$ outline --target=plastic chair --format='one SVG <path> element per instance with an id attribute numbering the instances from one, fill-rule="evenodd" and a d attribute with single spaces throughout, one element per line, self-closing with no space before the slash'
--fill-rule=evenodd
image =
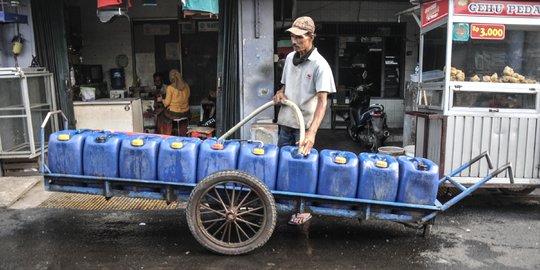
<path id="1" fill-rule="evenodd" d="M 190 119 L 187 117 L 180 117 L 182 118 L 173 119 L 172 121 L 176 123 L 177 134 L 175 135 L 180 136 L 186 136 L 186 134 L 180 134 L 180 123 L 183 121 L 187 121 Z"/>

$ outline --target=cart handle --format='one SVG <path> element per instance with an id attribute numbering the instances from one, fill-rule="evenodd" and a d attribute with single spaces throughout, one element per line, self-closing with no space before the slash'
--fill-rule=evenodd
<path id="1" fill-rule="evenodd" d="M 224 140 L 231 135 L 255 116 L 264 110 L 274 105 L 274 101 L 269 101 L 254 111 L 241 121 L 220 137 L 219 136 L 218 141 Z M 303 141 L 305 136 L 305 124 L 303 116 L 300 110 L 296 104 L 291 101 L 282 98 L 281 103 L 292 108 L 295 114 L 296 119 L 299 125 L 299 142 Z"/>
<path id="2" fill-rule="evenodd" d="M 60 110 L 55 110 L 57 111 L 52 111 L 47 114 L 43 122 L 42 122 L 40 130 L 41 142 L 42 151 L 41 152 L 41 171 L 43 175 L 45 172 L 45 168 L 44 149 L 45 141 L 44 143 L 45 132 L 44 134 L 44 129 L 47 124 L 48 123 L 51 116 L 56 114 L 60 114 L 62 117 L 64 121 L 64 129 L 65 131 L 68 127 L 68 119 L 64 113 Z M 50 174 L 50 171 L 47 167 L 47 170 Z"/>
<path id="3" fill-rule="evenodd" d="M 469 195 L 476 190 L 482 185 L 504 171 L 508 171 L 510 182 L 510 183 L 514 183 L 513 169 L 511 163 L 507 163 L 491 173 L 487 176 L 478 182 L 466 189 L 455 197 L 444 204 L 442 205 L 441 210 L 441 211 L 445 211 L 446 210 L 465 197 Z"/>
<path id="4" fill-rule="evenodd" d="M 493 169 L 493 164 L 488 151 L 484 151 L 484 152 L 470 160 L 470 161 L 465 163 L 458 168 L 453 171 L 449 174 L 444 176 L 443 178 L 439 180 L 439 186 L 443 185 L 447 180 L 462 191 L 465 191 L 466 189 L 465 187 L 454 180 L 453 181 L 452 177 L 458 174 L 465 169 L 469 167 L 473 164 L 477 162 L 484 157 L 486 158 L 487 163 L 490 170 Z M 511 179 L 511 180 L 513 184 L 513 179 Z"/>

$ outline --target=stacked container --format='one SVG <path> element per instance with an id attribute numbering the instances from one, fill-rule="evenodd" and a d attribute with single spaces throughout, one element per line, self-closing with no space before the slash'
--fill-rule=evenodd
<path id="1" fill-rule="evenodd" d="M 120 154 L 120 177 L 125 178 L 151 180 L 157 180 L 157 160 L 159 147 L 162 140 L 159 136 L 136 134 L 123 139 Z"/>
<path id="2" fill-rule="evenodd" d="M 264 182 L 270 190 L 274 190 L 276 183 L 278 159 L 278 146 L 269 144 L 265 145 L 258 142 L 249 142 L 243 144 L 241 147 L 238 162 L 238 169 L 255 176 Z"/>
<path id="3" fill-rule="evenodd" d="M 83 153 L 84 143 L 87 136 L 93 132 L 90 130 L 61 130 L 50 135 L 48 145 L 48 166 L 52 173 L 78 175 L 83 175 Z"/>
<path id="4" fill-rule="evenodd" d="M 395 202 L 397 197 L 399 182 L 399 165 L 396 159 L 391 156 L 383 154 L 361 153 L 359 156 L 360 163 L 359 168 L 359 181 L 357 197 L 361 199 Z"/>
<path id="5" fill-rule="evenodd" d="M 196 183 L 197 161 L 199 146 L 201 143 L 200 139 L 196 138 L 178 137 L 169 137 L 161 142 L 159 150 L 158 165 L 158 179 L 161 181 L 175 182 L 192 183 Z"/>
<path id="6" fill-rule="evenodd" d="M 298 147 L 289 146 L 281 147 L 278 169 L 277 190 L 294 192 L 315 194 L 317 185 L 318 173 L 318 152 L 316 149 L 312 149 L 310 154 L 306 156 L 298 153 Z"/>
<path id="7" fill-rule="evenodd" d="M 215 137 L 211 139 L 208 139 L 202 142 L 200 147 L 197 168 L 197 181 L 200 182 L 207 176 L 218 171 L 227 170 L 236 170 L 238 155 L 240 144 L 238 141 L 219 141 L 219 143 Z"/>
<path id="8" fill-rule="evenodd" d="M 438 189 L 439 169 L 437 165 L 431 161 L 427 159 L 416 157 L 402 156 L 398 158 L 399 166 L 399 175 L 400 181 L 397 199 L 398 202 L 414 204 L 429 205 L 434 205 L 436 198 Z"/>
<path id="9" fill-rule="evenodd" d="M 358 157 L 352 152 L 328 150 L 322 150 L 320 154 L 318 184 L 317 193 L 322 195 L 355 198 L 358 182 Z M 334 207 L 331 205 L 325 204 L 321 204 L 321 206 L 328 207 Z M 344 206 L 338 208 L 349 208 L 351 207 Z"/>
<path id="10" fill-rule="evenodd" d="M 85 140 L 83 159 L 84 174 L 89 176 L 110 177 L 119 177 L 119 154 L 122 141 L 128 135 L 121 133 L 114 133 L 107 131 L 95 132 L 87 136 Z"/>

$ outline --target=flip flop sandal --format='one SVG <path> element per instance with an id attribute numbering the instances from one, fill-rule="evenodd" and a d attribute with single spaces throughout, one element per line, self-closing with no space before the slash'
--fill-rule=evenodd
<path id="1" fill-rule="evenodd" d="M 290 220 L 289 220 L 288 224 L 293 225 L 302 225 L 309 221 L 312 217 L 313 216 L 309 213 L 298 213 L 292 215 Z"/>

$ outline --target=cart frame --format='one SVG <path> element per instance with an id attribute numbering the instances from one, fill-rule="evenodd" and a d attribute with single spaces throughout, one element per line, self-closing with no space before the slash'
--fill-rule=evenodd
<path id="1" fill-rule="evenodd" d="M 61 174 L 52 173 L 43 161 L 41 167 L 46 191 L 63 192 L 102 195 L 107 199 L 118 196 L 164 200 L 168 203 L 175 201 L 187 201 L 186 216 L 190 230 L 199 243 L 214 252 L 230 255 L 244 254 L 264 245 L 273 232 L 277 219 L 277 210 L 299 213 L 310 212 L 314 214 L 353 218 L 361 220 L 385 220 L 397 222 L 413 228 L 422 229 L 424 237 L 429 234 L 435 217 L 466 197 L 501 172 L 507 171 L 512 176 L 512 165 L 508 163 L 496 169 L 474 185 L 467 188 L 455 181 L 452 177 L 484 158 L 490 168 L 494 168 L 488 153 L 484 152 L 439 180 L 439 187 L 449 183 L 459 189 L 461 193 L 443 204 L 436 199 L 435 205 L 424 205 L 340 197 L 304 193 L 270 190 L 256 177 L 240 171 L 220 171 L 210 175 L 198 183 L 167 182 L 146 180 Z M 48 114 L 41 127 L 43 145 L 44 141 L 44 127 L 52 114 L 61 114 L 65 121 L 65 128 L 67 128 L 67 118 L 60 110 Z M 314 206 L 315 203 L 331 204 L 329 207 Z M 208 214 L 215 216 L 207 219 Z M 241 126 L 247 119 L 235 127 Z M 225 135 L 234 133 L 234 129 Z M 249 221 L 246 217 L 250 217 L 253 221 Z M 273 105 L 269 101 L 268 106 Z"/>

